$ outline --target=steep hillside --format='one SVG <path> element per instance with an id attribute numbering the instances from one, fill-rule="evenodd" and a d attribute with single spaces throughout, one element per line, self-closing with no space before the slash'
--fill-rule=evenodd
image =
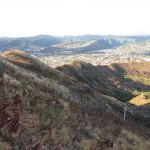
<path id="1" fill-rule="evenodd" d="M 106 97 L 105 96 L 100 94 L 87 84 L 83 83 L 75 78 L 69 75 L 67 75 L 63 73 L 44 64 L 37 59 L 36 59 L 21 51 L 15 50 L 11 50 L 13 51 L 8 51 L 2 54 L 1 56 L 3 61 L 5 65 L 5 73 L 10 77 L 20 82 L 22 82 L 28 86 L 30 85 L 34 90 L 36 86 L 36 91 L 38 88 L 43 92 L 54 91 L 54 92 L 59 94 L 66 98 L 73 99 L 71 100 L 81 101 L 82 99 L 86 101 L 87 98 L 91 99 L 93 95 L 98 95 L 102 97 Z"/>
<path id="2" fill-rule="evenodd" d="M 60 71 L 75 78 L 79 81 L 86 84 L 90 87 L 93 88 L 103 94 L 109 95 L 115 97 L 120 100 L 125 101 L 127 101 L 134 97 L 134 91 L 142 92 L 146 91 L 150 91 L 150 86 L 147 82 L 147 84 L 143 83 L 136 78 L 135 77 L 141 78 L 146 81 L 145 82 L 149 80 L 150 74 L 150 67 L 149 69 L 150 64 L 149 62 L 137 63 L 122 63 L 100 66 L 94 66 L 91 64 L 86 63 L 77 61 L 75 59 L 70 65 L 66 65 L 56 68 Z"/>
<path id="3" fill-rule="evenodd" d="M 144 147 L 144 150 L 149 150 L 150 144 L 149 140 L 150 136 L 150 129 L 144 125 L 148 125 L 148 120 L 143 120 L 144 116 L 143 111 L 149 113 L 148 106 L 141 110 L 137 107 L 127 103 L 126 104 L 116 99 L 114 89 L 122 85 L 121 90 L 126 88 L 135 90 L 136 88 L 132 83 L 123 83 L 125 72 L 129 71 L 125 66 L 123 71 L 121 68 L 124 64 L 113 64 L 109 66 L 99 66 L 95 67 L 90 64 L 88 64 L 81 62 L 74 62 L 68 66 L 63 66 L 56 69 L 53 68 L 32 57 L 24 52 L 16 50 L 11 50 L 0 55 L 0 70 L 5 74 L 0 79 L 0 93 L 1 97 L 0 112 L 2 114 L 0 117 L 0 137 L 2 141 L 0 145 L 3 148 L 6 144 L 8 149 L 14 149 L 19 150 L 28 149 L 49 150 L 47 149 L 56 150 L 76 150 L 89 150 L 104 149 L 118 150 L 123 149 L 140 150 Z M 134 81 L 139 86 L 141 86 L 141 91 L 148 90 L 150 86 Z M 128 107 L 127 111 L 126 122 L 123 118 L 125 105 Z M 141 116 L 137 116 L 139 112 Z"/>

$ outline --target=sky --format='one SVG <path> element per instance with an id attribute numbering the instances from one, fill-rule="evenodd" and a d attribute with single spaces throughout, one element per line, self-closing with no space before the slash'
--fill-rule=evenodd
<path id="1" fill-rule="evenodd" d="M 27 36 L 31 36 L 41 34 L 60 36 L 69 35 L 96 34 L 97 35 L 150 35 L 150 17 L 149 19 L 150 11 L 150 0 L 0 0 L 0 36 L 20 37 Z"/>

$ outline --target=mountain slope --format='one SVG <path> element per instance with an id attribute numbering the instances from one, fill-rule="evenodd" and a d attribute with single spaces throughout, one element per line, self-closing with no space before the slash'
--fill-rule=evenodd
<path id="1" fill-rule="evenodd" d="M 137 91 L 141 92 L 144 91 L 148 91 L 150 90 L 150 86 L 146 85 L 141 82 L 137 82 L 132 79 L 129 80 L 125 77 L 129 76 L 133 78 L 136 76 L 142 77 L 148 80 L 150 75 L 150 72 L 149 67 L 150 63 L 149 62 L 137 63 L 122 63 L 100 66 L 94 66 L 91 64 L 86 63 L 77 61 L 73 61 L 71 65 L 66 65 L 56 68 L 60 71 L 77 79 L 77 80 L 86 84 L 103 94 L 109 95 L 117 98 L 120 100 L 124 101 L 129 100 L 133 97 L 132 92 Z"/>
<path id="2" fill-rule="evenodd" d="M 59 149 L 72 150 L 76 149 L 83 150 L 110 149 L 114 150 L 127 149 L 139 149 L 144 148 L 145 150 L 149 150 L 150 144 L 149 145 L 150 130 L 142 122 L 138 123 L 134 120 L 139 116 L 135 115 L 137 107 L 127 104 L 126 104 L 128 108 L 126 121 L 123 120 L 123 114 L 125 103 L 121 102 L 115 98 L 111 97 L 107 92 L 112 91 L 112 89 L 106 90 L 99 84 L 106 82 L 101 82 L 102 79 L 108 83 L 106 74 L 114 75 L 117 79 L 122 77 L 122 75 L 118 74 L 121 70 L 114 65 L 107 67 L 99 66 L 96 68 L 90 64 L 86 64 L 81 62 L 76 62 L 69 66 L 65 66 L 55 69 L 49 66 L 21 51 L 15 50 L 11 50 L 0 55 L 0 61 L 4 66 L 5 72 L 0 84 L 1 93 L 6 102 L 9 100 L 11 102 L 17 96 L 21 100 L 23 108 L 20 118 L 22 123 L 24 118 L 28 118 L 32 122 L 28 126 L 28 134 L 23 134 L 20 139 L 16 134 L 10 134 L 10 138 L 7 137 L 3 128 L 1 130 L 0 136 L 11 144 L 12 150 L 14 147 L 18 150 L 23 149 L 27 144 L 30 149 L 35 143 L 40 135 L 46 132 L 42 132 L 45 127 L 50 127 L 52 132 L 49 137 L 40 138 L 41 147 L 40 145 L 40 150 L 49 149 Z M 32 136 L 32 141 L 28 139 L 27 135 Z M 85 78 L 84 69 L 87 75 Z M 142 111 L 137 110 L 142 115 Z M 116 71 L 112 69 L 117 68 Z M 34 128 L 31 127 L 33 123 Z M 131 143 L 132 140 L 135 144 Z M 2 102 L 0 106 L 1 108 Z"/>
<path id="3" fill-rule="evenodd" d="M 44 64 L 37 59 L 34 58 L 21 51 L 15 50 L 17 51 L 11 50 L 13 51 L 8 51 L 2 54 L 2 58 L 3 62 L 5 59 L 5 69 L 6 73 L 11 77 L 12 77 L 21 82 L 27 82 L 27 84 L 33 86 L 34 89 L 35 85 L 32 84 L 39 84 L 40 86 L 36 88 L 38 88 L 42 86 L 41 90 L 44 92 L 44 90 L 48 91 L 49 90 L 54 90 L 60 94 L 64 95 L 65 90 L 68 94 L 68 99 L 72 95 L 68 93 L 72 93 L 73 96 L 72 99 L 76 98 L 75 99 L 77 100 L 81 98 L 82 99 L 86 99 L 86 97 L 91 96 L 88 98 L 90 98 L 95 94 L 100 94 L 95 91 L 88 85 L 79 81 L 75 78 L 70 76 L 63 73 Z M 98 96 L 104 97 L 106 97 L 104 95 L 100 95 Z M 64 91 L 59 91 L 60 89 L 63 90 L 64 88 Z M 22 79 L 21 76 L 25 76 Z M 36 82 L 34 83 L 31 82 Z"/>

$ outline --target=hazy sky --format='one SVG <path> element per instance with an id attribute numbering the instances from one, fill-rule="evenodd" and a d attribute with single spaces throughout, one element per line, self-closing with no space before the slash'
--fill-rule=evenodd
<path id="1" fill-rule="evenodd" d="M 61 35 L 59 36 L 68 35 L 94 34 L 110 35 L 114 34 L 115 35 L 150 35 L 150 0 L 0 0 L 0 36 L 28 36 L 40 34 Z"/>

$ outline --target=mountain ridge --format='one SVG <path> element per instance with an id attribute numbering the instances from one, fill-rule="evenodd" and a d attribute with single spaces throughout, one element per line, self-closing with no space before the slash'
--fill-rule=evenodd
<path id="1" fill-rule="evenodd" d="M 0 38 L 0 47 L 1 51 L 5 51 L 11 49 L 19 49 L 27 51 L 31 51 L 29 49 L 33 50 L 37 49 L 46 48 L 50 47 L 50 46 L 62 43 L 81 42 L 96 40 L 102 40 L 105 42 L 107 41 L 108 43 L 101 43 L 105 45 L 105 49 L 109 49 L 110 40 L 113 41 L 114 41 L 113 47 L 116 48 L 116 46 L 122 45 L 129 42 L 139 42 L 150 41 L 150 36 L 113 36 L 91 35 L 72 36 L 67 36 L 61 37 L 57 36 L 45 35 L 36 35 L 38 36 L 24 37 L 20 37 L 15 38 L 3 37 Z"/>

